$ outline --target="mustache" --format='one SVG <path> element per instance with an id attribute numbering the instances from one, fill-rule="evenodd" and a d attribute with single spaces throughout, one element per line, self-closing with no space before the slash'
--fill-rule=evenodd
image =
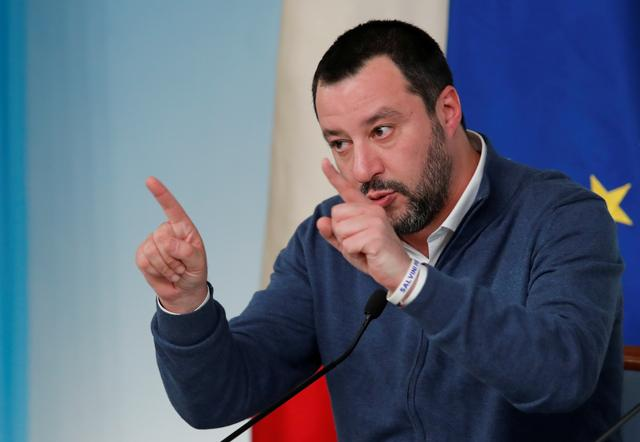
<path id="1" fill-rule="evenodd" d="M 375 178 L 368 182 L 362 184 L 360 190 L 365 195 L 372 190 L 376 191 L 385 190 L 391 190 L 404 195 L 411 198 L 411 191 L 402 183 L 398 181 L 392 180 L 383 180 Z"/>

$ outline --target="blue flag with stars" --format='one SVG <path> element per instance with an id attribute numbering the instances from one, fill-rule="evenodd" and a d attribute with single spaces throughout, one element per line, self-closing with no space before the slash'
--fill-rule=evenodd
<path id="1" fill-rule="evenodd" d="M 538 168 L 560 170 L 602 197 L 618 227 L 619 242 L 625 265 L 624 284 L 624 337 L 626 345 L 640 345 L 640 179 L 640 24 L 640 0 L 542 0 L 534 2 L 527 0 L 499 1 L 451 0 L 447 54 L 461 98 L 467 126 L 487 134 L 500 154 Z"/>

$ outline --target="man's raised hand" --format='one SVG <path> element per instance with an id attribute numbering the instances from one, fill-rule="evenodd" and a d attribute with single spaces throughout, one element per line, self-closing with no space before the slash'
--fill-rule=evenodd
<path id="1" fill-rule="evenodd" d="M 395 290 L 400 284 L 404 275 L 409 267 L 411 260 L 404 248 L 400 239 L 396 234 L 387 216 L 385 209 L 373 203 L 354 185 L 348 182 L 334 167 L 326 158 L 322 164 L 322 169 L 328 180 L 345 202 L 332 207 L 331 217 L 320 217 L 316 225 L 321 235 L 331 244 L 355 267 L 368 274 L 380 284 L 390 290 Z"/>
<path id="2" fill-rule="evenodd" d="M 146 182 L 148 188 L 164 211 L 167 221 L 163 223 L 142 242 L 136 253 L 136 264 L 149 284 L 154 290 L 167 310 L 177 313 L 186 313 L 194 311 L 203 301 L 207 294 L 207 270 L 206 255 L 203 242 L 196 228 L 180 204 L 166 187 L 154 177 L 149 177 Z"/>

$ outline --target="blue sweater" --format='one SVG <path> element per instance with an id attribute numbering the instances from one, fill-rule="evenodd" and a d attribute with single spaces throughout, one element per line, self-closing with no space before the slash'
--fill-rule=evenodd
<path id="1" fill-rule="evenodd" d="M 563 441 L 592 441 L 619 417 L 622 385 L 621 282 L 622 264 L 616 241 L 616 228 L 602 200 L 558 173 L 536 171 L 500 157 L 489 147 L 485 171 L 476 200 L 434 267 L 428 267 L 428 278 L 419 296 L 403 310 L 392 305 L 373 323 L 350 358 L 327 377 L 339 439 L 343 441 Z M 159 368 L 168 396 L 179 414 L 196 429 L 227 425 L 254 414 L 318 368 L 334 359 L 346 349 L 363 319 L 363 307 L 370 293 L 380 286 L 367 275 L 356 270 L 316 232 L 315 221 L 341 200 L 335 197 L 320 204 L 310 218 L 304 221 L 276 260 L 269 287 L 256 293 L 242 315 L 227 322 L 222 306 L 214 300 L 190 315 L 170 316 L 158 310 L 152 322 Z"/>

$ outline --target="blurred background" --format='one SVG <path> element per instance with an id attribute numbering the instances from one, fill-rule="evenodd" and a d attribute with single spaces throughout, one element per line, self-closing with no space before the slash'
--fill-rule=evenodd
<path id="1" fill-rule="evenodd" d="M 149 326 L 156 299 L 134 264 L 135 249 L 165 218 L 143 183 L 150 174 L 162 179 L 178 197 L 208 242 L 210 277 L 230 317 L 239 313 L 259 284 L 268 190 L 269 163 L 280 10 L 280 1 L 209 2 L 139 1 L 33 1 L 22 4 L 25 72 L 25 190 L 28 306 L 26 404 L 23 432 L 19 428 L 8 441 L 73 441 L 218 440 L 224 432 L 197 432 L 181 421 L 167 400 L 158 374 Z"/>
<path id="2" fill-rule="evenodd" d="M 543 30 L 518 8 L 490 0 L 481 8 L 464 1 L 402 2 L 392 5 L 361 1 L 348 3 L 274 0 L 207 1 L 129 0 L 0 0 L 1 149 L 0 164 L 0 275 L 1 291 L 0 440 L 8 442 L 45 441 L 208 441 L 220 439 L 232 429 L 197 431 L 179 419 L 166 397 L 157 369 L 149 326 L 156 300 L 134 264 L 134 252 L 140 242 L 165 219 L 143 183 L 148 175 L 157 176 L 172 190 L 198 227 L 207 245 L 210 278 L 229 317 L 239 314 L 254 291 L 260 288 L 275 255 L 295 226 L 320 199 L 332 193 L 323 183 L 318 161 L 328 153 L 315 126 L 310 95 L 311 74 L 322 53 L 343 30 L 371 17 L 408 19 L 428 30 L 448 52 L 470 126 L 488 132 L 501 153 L 537 166 L 560 168 L 589 188 L 589 173 L 573 172 L 584 165 L 575 152 L 603 134 L 590 132 L 585 139 L 562 139 L 563 146 L 575 143 L 578 148 L 543 164 L 527 150 L 507 150 L 527 129 L 492 86 L 489 77 L 526 95 L 520 104 L 532 108 L 547 131 L 535 132 L 539 143 L 546 143 L 562 125 L 563 113 L 554 111 L 560 88 L 539 104 L 534 98 L 550 88 L 535 88 L 530 77 L 515 83 L 486 65 L 511 58 L 490 36 L 484 48 L 476 37 L 487 29 L 495 33 L 514 28 L 519 38 L 539 44 Z M 585 39 L 596 33 L 602 46 L 590 46 L 597 61 L 609 51 L 640 49 L 638 33 L 626 34 L 623 26 L 640 18 L 637 6 L 608 15 L 600 10 L 606 1 L 566 4 L 566 10 L 587 10 L 583 15 L 571 12 L 563 25 L 577 22 Z M 602 111 L 613 116 L 602 123 L 625 148 L 627 174 L 603 184 L 610 188 L 632 183 L 622 207 L 632 222 L 639 223 L 637 190 L 640 171 L 639 106 L 629 105 L 623 118 L 615 105 Z M 603 81 L 601 93 L 585 87 L 582 91 L 610 97 L 614 103 L 640 102 L 638 54 L 627 57 L 628 66 L 615 65 L 615 78 L 607 77 L 587 51 L 578 55 Z M 619 224 L 627 266 L 633 272 L 639 238 L 633 224 Z M 635 372 L 625 372 L 625 411 L 640 399 L 640 379 Z M 625 310 L 627 345 L 640 345 L 636 307 Z M 592 154 L 607 170 L 614 167 L 601 155 L 610 145 L 594 144 Z M 626 294 L 630 307 L 638 305 L 635 281 Z M 542 1 L 540 16 L 557 15 L 561 12 Z M 640 434 L 640 425 L 632 421 L 627 438 Z M 560 68 L 555 77 L 580 81 Z M 601 26 L 589 27 L 584 18 L 597 17 Z M 464 27 L 472 33 L 447 35 Z M 488 94 L 496 105 L 492 112 L 487 106 Z M 474 54 L 484 57 L 474 68 Z M 538 75 L 525 63 L 519 68 Z"/>

